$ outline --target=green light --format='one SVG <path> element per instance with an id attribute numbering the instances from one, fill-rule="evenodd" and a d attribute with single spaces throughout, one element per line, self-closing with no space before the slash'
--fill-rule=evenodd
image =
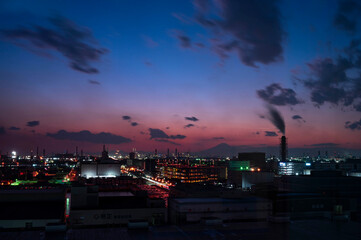
<path id="1" fill-rule="evenodd" d="M 69 198 L 66 198 L 66 215 L 69 215 L 70 211 L 70 203 Z"/>
<path id="2" fill-rule="evenodd" d="M 29 184 L 33 184 L 37 183 L 36 179 L 35 181 L 29 180 L 20 180 L 16 179 L 16 181 L 10 184 L 13 186 L 24 185 Z"/>
<path id="3" fill-rule="evenodd" d="M 243 170 L 243 167 L 240 167 L 241 170 Z"/>

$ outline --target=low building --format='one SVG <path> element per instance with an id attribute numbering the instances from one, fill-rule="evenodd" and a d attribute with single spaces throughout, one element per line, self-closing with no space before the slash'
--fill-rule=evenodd
<path id="1" fill-rule="evenodd" d="M 272 183 L 274 178 L 274 173 L 272 172 L 252 171 L 229 171 L 228 176 L 228 184 L 232 184 L 233 186 L 240 187 L 243 189 L 249 189 L 254 185 L 261 183 Z"/>
<path id="2" fill-rule="evenodd" d="M 341 213 L 349 218 L 353 218 L 360 222 L 361 210 L 360 200 L 361 198 L 361 179 L 357 177 L 353 177 L 345 176 L 343 170 L 337 170 L 333 171 L 327 170 L 313 170 L 309 176 L 283 176 L 275 181 L 275 182 L 280 193 L 276 195 L 274 207 L 276 212 L 287 213 L 291 214 L 291 217 L 312 217 L 317 216 L 330 217 Z"/>
<path id="3" fill-rule="evenodd" d="M 337 197 L 315 192 L 287 192 L 283 193 L 277 193 L 274 198 L 273 205 L 274 208 L 273 211 L 274 216 L 287 216 L 291 219 L 295 220 L 300 219 L 320 219 L 318 218 L 334 219 L 335 217 L 342 216 L 344 219 L 349 220 L 352 214 L 356 213 L 357 209 L 357 201 L 355 198 L 345 197 Z"/>
<path id="4" fill-rule="evenodd" d="M 302 162 L 294 162 L 288 161 L 290 162 L 279 162 L 278 171 L 279 174 L 282 175 L 303 175 L 306 168 L 306 163 Z"/>
<path id="5" fill-rule="evenodd" d="M 254 197 L 232 198 L 221 198 L 217 197 L 215 198 L 174 198 L 169 200 L 169 218 L 171 224 L 182 224 L 200 222 L 209 219 L 215 219 L 219 222 L 244 221 L 266 221 L 272 210 L 272 206 L 271 201 L 262 198 Z"/>

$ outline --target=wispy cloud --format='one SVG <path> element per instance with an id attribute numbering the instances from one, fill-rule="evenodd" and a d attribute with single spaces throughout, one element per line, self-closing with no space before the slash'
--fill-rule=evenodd
<path id="1" fill-rule="evenodd" d="M 90 74 L 99 73 L 98 69 L 90 65 L 90 62 L 99 61 L 102 55 L 109 51 L 107 49 L 97 46 L 96 41 L 93 36 L 91 31 L 87 28 L 78 26 L 72 21 L 61 16 L 56 16 L 48 19 L 53 26 L 52 28 L 36 25 L 31 28 L 21 27 L 14 29 L 2 29 L 0 32 L 6 39 L 10 39 L 12 41 L 21 40 L 25 40 L 31 43 L 33 48 L 34 47 L 45 50 L 53 50 L 60 53 L 69 60 L 69 66 L 74 70 Z"/>

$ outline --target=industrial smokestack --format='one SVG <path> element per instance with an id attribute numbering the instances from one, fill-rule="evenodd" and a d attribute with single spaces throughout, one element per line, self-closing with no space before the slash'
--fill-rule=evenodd
<path id="1" fill-rule="evenodd" d="M 281 160 L 282 162 L 286 161 L 287 157 L 287 140 L 285 136 L 283 136 L 281 137 L 280 150 Z"/>

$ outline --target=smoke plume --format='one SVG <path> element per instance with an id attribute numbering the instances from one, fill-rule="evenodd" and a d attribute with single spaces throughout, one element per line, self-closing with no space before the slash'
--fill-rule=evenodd
<path id="1" fill-rule="evenodd" d="M 265 106 L 267 107 L 269 113 L 267 117 L 273 124 L 274 126 L 278 128 L 283 135 L 285 135 L 285 123 L 283 118 L 279 111 L 275 108 L 270 105 Z"/>

